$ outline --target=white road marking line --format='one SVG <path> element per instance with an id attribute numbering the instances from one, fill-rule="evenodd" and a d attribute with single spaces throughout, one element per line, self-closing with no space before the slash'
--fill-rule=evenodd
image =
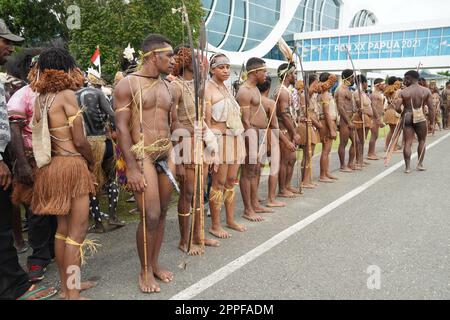
<path id="1" fill-rule="evenodd" d="M 279 244 L 294 234 L 298 232 L 310 224 L 324 216 L 369 188 L 376 183 L 403 166 L 404 161 L 402 160 L 395 164 L 365 183 L 337 199 L 304 219 L 282 231 L 257 247 L 231 262 L 209 275 L 182 291 L 170 298 L 170 300 L 186 300 L 191 299 L 228 276 L 239 269 Z M 430 144 L 426 149 L 429 150 L 450 136 L 450 133 L 447 134 Z M 417 152 L 412 155 L 411 159 L 417 158 Z"/>

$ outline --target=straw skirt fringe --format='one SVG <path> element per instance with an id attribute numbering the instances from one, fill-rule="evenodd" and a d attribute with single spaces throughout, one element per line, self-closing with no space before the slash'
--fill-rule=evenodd
<path id="1" fill-rule="evenodd" d="M 89 194 L 95 194 L 95 188 L 92 175 L 89 171 L 85 160 L 80 156 L 53 156 L 49 165 L 43 167 L 37 170 L 34 187 L 34 192 L 32 202 L 32 209 L 35 214 L 46 215 L 67 215 L 70 211 L 72 200 Z"/>

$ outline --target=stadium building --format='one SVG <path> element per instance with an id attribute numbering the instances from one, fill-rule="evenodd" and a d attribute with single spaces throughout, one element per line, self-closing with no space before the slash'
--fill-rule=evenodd
<path id="1" fill-rule="evenodd" d="M 414 69 L 419 65 L 424 69 L 442 69 L 450 67 L 450 20 L 448 16 L 449 4 L 440 0 L 441 8 L 433 6 L 433 1 L 377 0 L 379 1 L 355 0 L 202 0 L 206 15 L 206 21 L 209 50 L 213 52 L 221 51 L 229 56 L 236 74 L 248 58 L 256 56 L 266 59 L 269 69 L 274 70 L 282 63 L 283 58 L 276 45 L 281 35 L 291 47 L 298 47 L 298 53 L 302 55 L 305 71 L 339 71 L 351 67 L 347 54 L 347 47 L 350 52 L 357 68 L 366 73 L 377 75 L 389 73 L 401 74 L 401 70 Z M 423 20 L 427 12 L 433 19 Z"/>

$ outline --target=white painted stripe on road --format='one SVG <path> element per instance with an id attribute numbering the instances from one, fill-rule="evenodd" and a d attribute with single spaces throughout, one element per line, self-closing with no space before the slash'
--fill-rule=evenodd
<path id="1" fill-rule="evenodd" d="M 295 224 L 282 231 L 257 247 L 238 258 L 194 284 L 170 298 L 170 300 L 186 300 L 191 299 L 228 276 L 234 272 L 268 251 L 307 226 L 353 198 L 369 188 L 373 185 L 398 169 L 403 165 L 404 161 L 402 160 L 365 183 L 349 192 L 336 200 Z M 447 134 L 427 146 L 427 151 L 450 136 L 450 133 Z M 412 155 L 411 159 L 417 158 L 417 152 Z"/>

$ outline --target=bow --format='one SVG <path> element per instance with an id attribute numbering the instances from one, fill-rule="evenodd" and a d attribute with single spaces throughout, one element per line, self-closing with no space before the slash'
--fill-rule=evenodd
<path id="1" fill-rule="evenodd" d="M 206 49 L 206 31 L 204 22 L 202 22 L 198 47 L 197 52 L 195 49 L 192 30 L 190 26 L 189 17 L 184 0 L 182 0 L 182 5 L 181 10 L 183 23 L 186 27 L 188 36 L 189 43 L 192 53 L 192 59 L 194 78 L 194 103 L 195 107 L 197 128 L 201 133 L 203 130 L 203 116 L 205 108 L 205 101 L 204 97 L 207 73 L 207 69 L 204 65 L 202 72 L 200 68 Z M 188 253 L 192 246 L 194 231 L 195 220 L 197 211 L 199 211 L 201 236 L 201 242 L 202 250 L 204 247 L 204 189 L 203 166 L 203 141 L 197 137 L 194 137 L 195 148 L 194 149 L 195 168 L 194 183 L 194 194 L 192 206 L 192 215 L 188 249 Z"/>
<path id="2" fill-rule="evenodd" d="M 347 46 L 345 46 L 345 47 L 347 54 L 352 66 L 354 78 L 356 83 L 360 102 L 359 113 L 361 117 L 362 124 L 363 130 L 363 139 L 362 143 L 361 160 L 363 162 L 364 155 L 365 135 L 366 131 L 365 130 L 365 125 L 363 109 L 363 105 L 361 89 L 361 84 L 357 76 L 356 75 L 356 71 L 352 57 L 349 50 Z M 357 139 L 354 140 L 359 140 L 358 134 L 356 133 L 355 135 Z M 357 161 L 357 154 L 355 154 L 356 159 Z M 361 169 L 362 167 L 362 162 L 361 164 Z"/>
<path id="3" fill-rule="evenodd" d="M 304 70 L 301 55 L 300 56 L 299 51 L 297 43 L 295 47 L 295 52 L 299 60 L 299 64 L 301 69 L 304 85 L 305 99 L 305 113 L 307 121 L 306 122 L 306 150 L 305 155 L 306 153 L 306 158 L 304 164 L 304 173 L 306 176 L 306 169 L 312 171 L 312 156 L 311 139 L 312 139 L 311 134 L 309 128 L 310 120 L 308 111 L 310 106 L 309 85 L 309 77 Z M 312 178 L 312 172 L 311 173 Z"/>

